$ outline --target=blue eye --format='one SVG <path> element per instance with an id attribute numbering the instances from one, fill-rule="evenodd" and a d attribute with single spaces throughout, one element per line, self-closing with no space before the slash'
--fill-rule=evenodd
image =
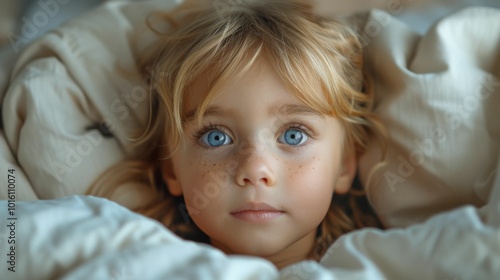
<path id="1" fill-rule="evenodd" d="M 229 144 L 232 143 L 232 140 L 228 135 L 221 131 L 217 130 L 213 130 L 204 134 L 201 138 L 201 142 L 207 146 L 216 147 Z"/>
<path id="2" fill-rule="evenodd" d="M 301 130 L 293 129 L 289 129 L 279 136 L 278 141 L 281 143 L 283 143 L 294 146 L 302 144 L 306 141 L 307 141 L 309 137 L 303 132 Z"/>

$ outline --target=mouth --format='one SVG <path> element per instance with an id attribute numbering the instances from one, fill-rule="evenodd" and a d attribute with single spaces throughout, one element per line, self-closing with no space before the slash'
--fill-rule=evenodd
<path id="1" fill-rule="evenodd" d="M 241 220 L 249 222 L 253 222 L 258 223 L 267 222 L 279 217 L 285 213 L 284 211 L 277 209 L 265 203 L 247 203 L 242 207 L 230 213 L 234 217 Z"/>

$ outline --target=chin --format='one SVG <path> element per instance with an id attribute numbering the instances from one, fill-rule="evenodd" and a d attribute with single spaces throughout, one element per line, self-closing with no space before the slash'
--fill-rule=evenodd
<path id="1" fill-rule="evenodd" d="M 271 245 L 267 242 L 245 242 L 240 240 L 238 243 L 232 244 L 224 244 L 224 248 L 218 248 L 228 254 L 233 254 L 242 255 L 255 256 L 265 258 L 272 256 L 278 253 L 280 249 L 274 241 Z"/>
<path id="2" fill-rule="evenodd" d="M 265 258 L 272 256 L 278 253 L 280 251 L 279 250 L 275 248 L 271 248 L 268 246 L 265 248 L 260 248 L 260 245 L 259 247 L 245 248 L 244 248 L 237 253 L 238 254 L 253 256 L 255 256 Z"/>

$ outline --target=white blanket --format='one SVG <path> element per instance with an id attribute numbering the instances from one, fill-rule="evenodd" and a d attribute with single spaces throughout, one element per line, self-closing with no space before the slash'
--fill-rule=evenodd
<path id="1" fill-rule="evenodd" d="M 209 247 L 181 240 L 157 222 L 133 213 L 113 202 L 101 198 L 72 196 L 64 199 L 30 202 L 19 202 L 11 205 L 15 215 L 11 216 L 5 211 L 1 211 L 2 228 L 0 237 L 2 254 L 0 268 L 2 279 L 154 279 L 270 279 L 277 278 L 278 273 L 271 263 L 256 258 L 238 257 L 227 257 L 221 252 Z M 0 209 L 7 210 L 8 201 L 0 201 Z M 8 220 L 13 217 L 17 220 Z"/>
<path id="2" fill-rule="evenodd" d="M 16 202 L 0 201 L 0 219 L 2 227 L 0 233 L 0 243 L 2 279 L 128 279 L 228 279 L 398 279 L 497 279 L 500 272 L 500 181 L 498 181 L 495 195 L 490 204 L 497 206 L 485 208 L 481 213 L 469 206 L 433 218 L 423 224 L 412 226 L 403 230 L 390 230 L 385 232 L 376 230 L 363 230 L 346 235 L 333 244 L 320 263 L 304 261 L 279 271 L 268 261 L 257 257 L 229 256 L 209 246 L 181 240 L 157 222 L 136 214 L 109 200 L 93 197 L 75 196 L 54 200 L 45 200 L 33 202 Z M 9 215 L 9 206 L 13 215 Z"/>

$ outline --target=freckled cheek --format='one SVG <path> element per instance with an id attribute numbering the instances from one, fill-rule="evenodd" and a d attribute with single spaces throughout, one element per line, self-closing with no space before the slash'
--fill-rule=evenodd
<path id="1" fill-rule="evenodd" d="M 294 159 L 284 162 L 284 170 L 287 176 L 285 177 L 290 179 L 290 181 L 308 181 L 315 177 L 320 176 L 322 172 L 324 174 L 325 170 L 324 163 L 316 157 L 311 157 L 304 159 Z"/>
<path id="2" fill-rule="evenodd" d="M 315 212 L 325 212 L 330 203 L 334 188 L 335 182 L 334 174 L 335 172 L 328 163 L 323 161 L 318 156 L 306 161 L 297 161 L 293 163 L 289 163 L 287 168 L 288 176 L 285 176 L 287 182 L 285 183 L 290 192 L 288 192 L 291 204 L 299 206 L 303 209 L 314 209 Z"/>
<path id="3" fill-rule="evenodd" d="M 186 168 L 183 173 L 181 183 L 184 194 L 183 194 L 190 213 L 194 221 L 200 228 L 205 229 L 206 223 L 215 217 L 220 217 L 220 214 L 227 212 L 228 201 L 230 201 L 231 194 L 230 189 L 230 178 L 228 175 L 226 162 L 215 161 L 201 157 L 196 157 L 188 161 L 187 159 L 183 164 Z"/>
<path id="4" fill-rule="evenodd" d="M 191 189 L 196 188 L 203 192 L 203 187 L 215 182 L 220 188 L 226 187 L 229 182 L 231 165 L 229 161 L 225 160 L 215 160 L 202 156 L 194 156 L 184 162 L 183 179 L 181 183 L 184 189 Z"/>

